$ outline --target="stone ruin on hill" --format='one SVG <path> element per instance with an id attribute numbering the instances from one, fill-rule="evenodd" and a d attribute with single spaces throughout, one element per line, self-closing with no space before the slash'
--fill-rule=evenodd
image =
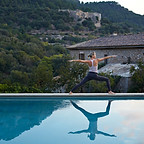
<path id="1" fill-rule="evenodd" d="M 81 23 L 85 20 L 89 18 L 94 22 L 94 24 L 97 28 L 101 27 L 101 14 L 96 12 L 92 13 L 93 12 L 84 12 L 80 10 L 76 9 L 78 10 L 73 11 L 75 10 L 60 10 L 58 11 L 68 12 L 69 13 L 71 17 L 73 17 L 75 21 L 79 21 Z"/>

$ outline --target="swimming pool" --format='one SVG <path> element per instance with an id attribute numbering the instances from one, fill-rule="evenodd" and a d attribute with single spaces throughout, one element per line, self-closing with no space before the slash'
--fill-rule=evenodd
<path id="1" fill-rule="evenodd" d="M 9 99 L 0 99 L 0 144 L 59 144 L 88 144 L 92 143 L 105 144 L 139 144 L 143 143 L 144 123 L 144 99 L 138 100 L 111 100 L 103 99 L 105 100 L 91 99 L 93 100 L 87 99 L 54 99 L 47 98 L 43 99 L 23 99 L 21 100 L 17 99 L 13 100 Z"/>

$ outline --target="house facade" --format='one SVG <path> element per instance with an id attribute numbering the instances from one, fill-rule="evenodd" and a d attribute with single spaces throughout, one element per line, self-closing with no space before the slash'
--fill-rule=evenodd
<path id="1" fill-rule="evenodd" d="M 136 63 L 140 61 L 144 62 L 144 33 L 139 33 L 141 34 L 121 35 L 115 35 L 106 37 L 102 37 L 84 42 L 74 45 L 68 47 L 66 48 L 70 51 L 70 55 L 75 59 L 88 59 L 88 57 L 87 57 L 89 53 L 95 51 L 97 56 L 97 58 L 99 58 L 111 55 L 117 55 L 117 58 L 113 59 L 114 58 L 105 60 L 105 62 L 106 64 L 111 63 L 119 63 L 123 64 Z"/>

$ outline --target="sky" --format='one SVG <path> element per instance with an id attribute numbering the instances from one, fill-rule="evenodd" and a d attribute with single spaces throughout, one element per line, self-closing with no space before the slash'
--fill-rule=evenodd
<path id="1" fill-rule="evenodd" d="M 83 1 L 84 3 L 87 2 L 92 2 L 96 1 L 94 2 L 107 1 L 114 1 L 118 2 L 121 6 L 123 6 L 131 11 L 132 11 L 137 14 L 144 15 L 144 0 L 84 0 L 80 0 L 81 3 Z"/>

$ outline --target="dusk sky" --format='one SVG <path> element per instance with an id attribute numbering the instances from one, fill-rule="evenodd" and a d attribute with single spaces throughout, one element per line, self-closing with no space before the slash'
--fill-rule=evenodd
<path id="1" fill-rule="evenodd" d="M 118 2 L 121 6 L 123 6 L 128 9 L 134 12 L 135 13 L 139 14 L 144 15 L 144 7 L 143 9 L 144 5 L 144 0 L 80 0 L 82 3 L 82 1 L 85 2 L 92 2 L 96 1 L 94 2 L 107 1 L 114 1 Z"/>

